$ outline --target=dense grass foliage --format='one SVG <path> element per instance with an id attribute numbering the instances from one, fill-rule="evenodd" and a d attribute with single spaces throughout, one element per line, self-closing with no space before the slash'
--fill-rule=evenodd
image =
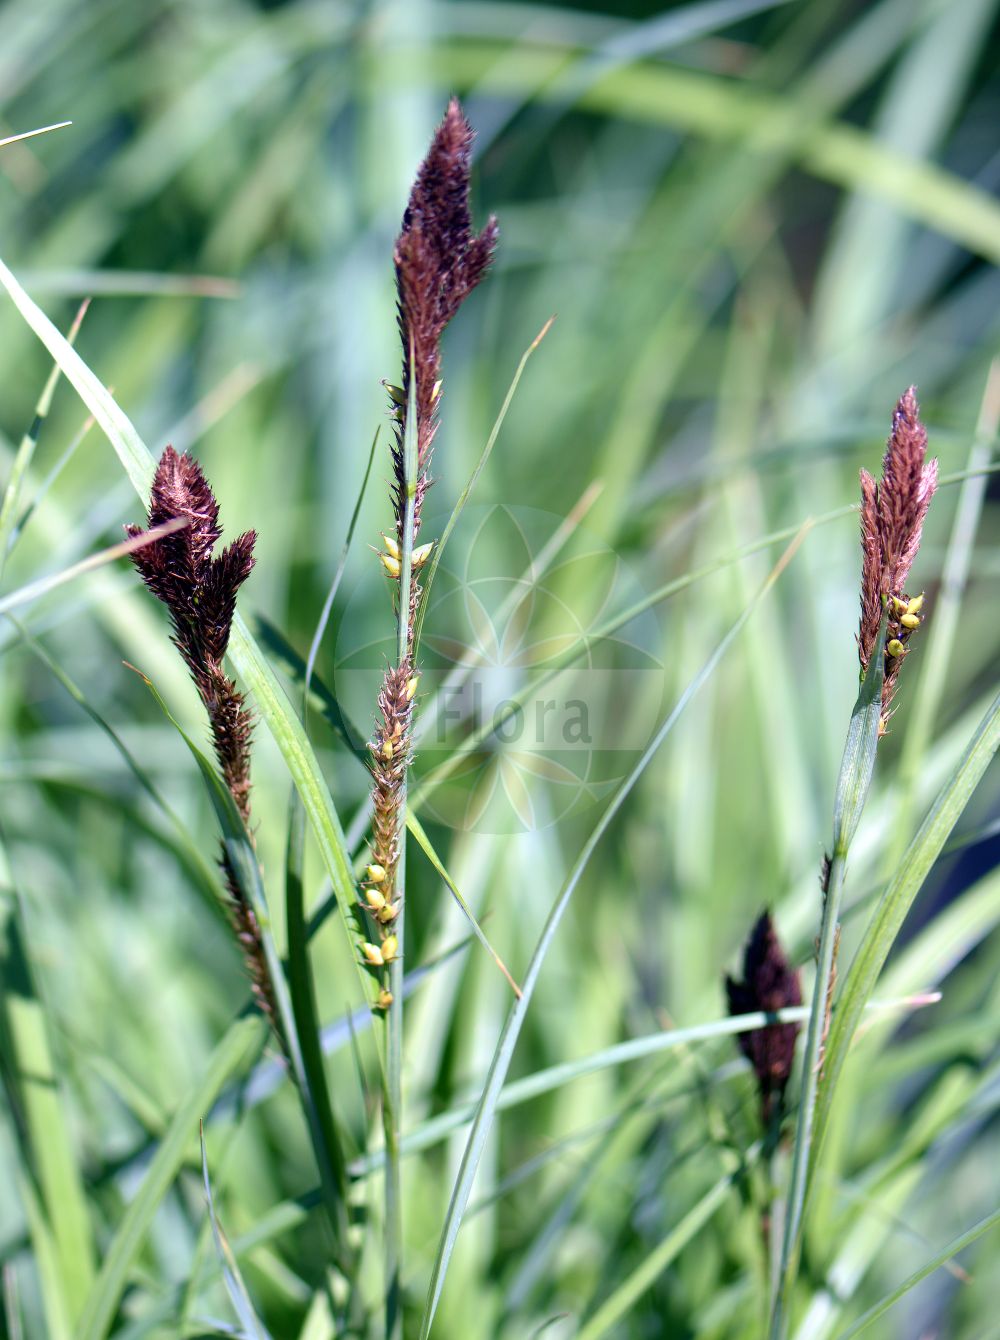
<path id="1" fill-rule="evenodd" d="M 1 137 L 71 119 L 73 126 L 1 147 L 0 608 L 0 1249 L 3 1339 L 379 1336 L 386 1330 L 381 1098 L 386 1034 L 350 928 L 354 881 L 369 861 L 367 739 L 398 630 L 378 549 L 393 524 L 385 380 L 401 381 L 391 252 L 414 173 L 453 92 L 476 131 L 473 222 L 499 219 L 496 264 L 444 333 L 442 412 L 419 541 L 448 536 L 423 617 L 407 854 L 402 1055 L 402 1318 L 405 1337 L 756 1337 L 766 1333 L 801 1080 L 792 1076 L 783 1131 L 765 1130 L 752 1074 L 731 1033 L 724 982 L 765 906 L 811 1001 L 823 860 L 858 682 L 859 466 L 876 473 L 896 399 L 914 382 L 940 475 L 909 589 L 927 595 L 844 876 L 836 991 L 815 1115 L 802 1248 L 787 1297 L 787 1335 L 978 1338 L 996 1332 L 1000 905 L 997 810 L 997 495 L 989 474 L 1000 421 L 997 4 L 991 0 L 569 5 L 446 0 L 9 2 L 0 9 Z M 254 711 L 252 833 L 214 776 L 204 712 L 159 607 L 124 556 L 48 584 L 144 521 L 154 461 L 169 442 L 205 467 L 227 536 L 258 533 L 227 663 Z M 219 832 L 234 885 L 263 928 L 288 1055 L 260 1019 L 224 907 Z M 332 582 L 337 586 L 307 691 L 305 668 Z M 61 338 L 91 296 L 71 349 Z"/>

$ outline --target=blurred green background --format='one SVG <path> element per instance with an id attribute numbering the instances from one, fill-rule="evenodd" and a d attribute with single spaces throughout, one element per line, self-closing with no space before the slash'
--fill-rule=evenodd
<path id="1" fill-rule="evenodd" d="M 1000 323 L 998 6 L 991 0 L 656 4 L 387 3 L 8 0 L 0 10 L 0 134 L 70 119 L 73 127 L 0 150 L 0 255 L 63 330 L 91 294 L 77 348 L 157 451 L 168 442 L 197 453 L 219 497 L 227 535 L 256 528 L 258 564 L 240 605 L 285 674 L 307 652 L 380 423 L 373 478 L 316 673 L 335 689 L 341 640 L 370 648 L 391 631 L 391 611 L 369 545 L 388 521 L 384 378 L 399 380 L 391 249 L 414 170 L 453 91 L 477 130 L 473 218 L 501 223 L 497 266 L 449 329 L 431 515 L 446 516 L 479 456 L 522 353 L 552 313 L 556 322 L 530 361 L 473 503 L 534 510 L 529 559 L 571 513 L 583 518 L 563 557 L 600 553 L 601 564 L 556 563 L 551 584 L 586 630 L 636 597 L 764 537 L 857 500 L 857 467 L 876 468 L 897 396 L 915 382 L 943 476 L 988 462 L 996 434 L 1000 387 L 986 391 Z M 123 562 L 24 608 L 23 623 L 154 777 L 195 841 L 187 841 L 139 788 L 114 744 L 10 625 L 0 632 L 0 810 L 6 903 L 23 896 L 25 932 L 98 1244 L 119 1220 L 145 1155 L 249 990 L 213 897 L 214 824 L 188 754 L 124 660 L 147 672 L 193 734 L 202 721 L 159 610 Z M 816 527 L 650 768 L 588 870 L 545 971 L 514 1064 L 520 1076 L 672 1023 L 699 1024 L 724 1013 L 721 982 L 761 906 L 770 905 L 796 962 L 807 963 L 819 916 L 817 875 L 856 678 L 858 521 L 850 514 Z M 944 1000 L 910 1020 L 869 1029 L 845 1089 L 804 1272 L 814 1294 L 799 1335 L 830 1336 L 998 1203 L 998 1058 L 996 773 L 989 773 L 962 821 L 964 840 L 931 872 L 880 995 L 940 987 Z M 660 1244 L 718 1175 L 718 1152 L 758 1138 L 752 1083 L 726 1039 L 579 1079 L 501 1116 L 491 1139 L 434 1333 L 473 1336 L 567 1336 Z M 981 478 L 936 496 L 913 580 L 930 601 L 850 869 L 844 953 L 996 688 L 998 498 Z M 309 1198 L 317 1177 L 288 1085 L 209 1125 L 209 1155 L 220 1211 L 260 1313 L 276 1337 L 323 1335 L 324 1233 Z M 508 823 L 430 824 L 438 850 L 516 977 L 597 811 L 591 802 L 564 808 L 539 764 L 528 803 L 507 774 Z M 38 499 L 3 576 L 8 591 L 115 541 L 143 509 L 98 429 L 74 445 L 87 411 L 60 385 L 25 493 Z M 620 1336 L 754 1336 L 765 1294 L 752 1187 L 734 1192 L 616 1324 Z M 407 1127 L 477 1095 L 508 1005 L 507 985 L 474 944 L 430 974 L 407 1008 Z M 776 543 L 685 588 L 642 625 L 643 691 L 617 697 L 594 794 L 681 693 L 782 552 Z M 227 1316 L 193 1160 L 158 1212 L 114 1333 L 130 1337 L 216 1334 Z M 0 1241 L 8 1336 L 45 1336 L 16 1080 L 0 1128 Z M 906 1296 L 873 1335 L 995 1335 L 996 1234 Z M 462 1132 L 405 1164 L 407 1289 L 420 1300 L 463 1141 Z M 7 299 L 1 300 L 3 479 L 51 364 Z M 426 861 L 412 858 L 406 962 L 415 969 L 466 938 L 465 922 Z M 257 730 L 255 817 L 279 938 L 288 777 L 264 728 Z M 323 1020 L 358 1006 L 356 978 L 332 918 L 313 940 Z M 366 774 L 317 710 L 309 724 L 346 827 L 365 800 Z M 365 1036 L 330 1059 L 336 1103 L 361 1147 L 367 1125 L 357 1066 L 376 1084 Z M 499 529 L 479 553 L 486 570 L 522 572 L 521 540 Z M 456 533 L 456 553 L 468 553 L 483 513 L 473 508 Z M 428 641 L 464 636 L 443 605 Z M 538 607 L 532 636 L 559 638 L 565 627 Z M 376 1237 L 366 1259 L 373 1307 L 381 1287 Z M 325 897 L 320 864 L 309 855 L 310 906 Z M 503 685 L 518 686 L 531 667 L 511 657 Z M 381 651 L 366 661 L 375 694 Z"/>

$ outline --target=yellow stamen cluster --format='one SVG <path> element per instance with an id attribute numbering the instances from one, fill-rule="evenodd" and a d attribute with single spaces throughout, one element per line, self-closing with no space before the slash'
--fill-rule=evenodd
<path id="1" fill-rule="evenodd" d="M 892 597 L 888 631 L 893 635 L 888 638 L 886 645 L 886 654 L 896 661 L 907 653 L 906 643 L 910 635 L 921 623 L 920 612 L 924 602 L 924 594 L 911 599 L 904 597 Z"/>

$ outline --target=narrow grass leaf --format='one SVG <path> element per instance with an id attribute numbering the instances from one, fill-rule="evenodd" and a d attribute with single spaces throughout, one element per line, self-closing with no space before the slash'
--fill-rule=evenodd
<path id="1" fill-rule="evenodd" d="M 695 695 L 714 672 L 728 648 L 790 560 L 804 534 L 803 530 L 778 562 L 753 600 L 749 603 L 687 688 L 609 803 L 579 855 L 548 916 L 525 975 L 521 996 L 512 1006 L 495 1051 L 478 1104 L 446 1216 L 433 1268 L 419 1334 L 422 1340 L 429 1335 L 459 1231 L 500 1095 L 541 969 L 572 896 L 596 848 L 630 792 Z"/>
<path id="2" fill-rule="evenodd" d="M 926 878 L 1000 744 L 1000 694 L 990 706 L 951 777 L 945 783 L 898 866 L 858 948 L 844 982 L 825 1051 L 824 1074 L 817 1105 L 812 1157 L 814 1165 L 830 1115 L 835 1088 L 864 1007 L 870 998 L 882 968 L 907 915 Z"/>
<path id="3" fill-rule="evenodd" d="M 833 852 L 846 854 L 858 826 L 870 791 L 879 737 L 882 687 L 884 676 L 884 654 L 888 617 L 885 613 L 881 622 L 878 639 L 869 661 L 869 666 L 851 717 L 835 794 L 833 821 Z"/>
<path id="4" fill-rule="evenodd" d="M 209 1174 L 203 1123 L 199 1123 L 201 1150 L 202 1176 L 208 1212 L 214 1241 L 222 1269 L 223 1280 L 244 1335 L 249 1340 L 270 1340 L 269 1334 L 257 1315 L 234 1254 L 217 1216 Z"/>
<path id="5" fill-rule="evenodd" d="M 53 131 L 71 126 L 72 121 L 56 123 L 24 132 L 19 133 L 0 139 L 0 149 L 14 143 L 33 138 Z"/>
<path id="6" fill-rule="evenodd" d="M 638 1268 L 630 1274 L 577 1333 L 577 1340 L 597 1340 L 622 1320 L 645 1291 L 649 1289 L 662 1272 L 697 1235 L 728 1196 L 740 1168 L 735 1168 L 713 1186 L 650 1253 Z"/>
<path id="7" fill-rule="evenodd" d="M 923 1280 L 950 1261 L 963 1250 L 985 1234 L 1000 1226 L 1000 1210 L 998 1210 L 952 1241 L 942 1251 L 925 1263 L 894 1290 L 882 1298 L 845 1330 L 840 1333 L 839 1340 L 848 1340 L 866 1330 L 872 1323 L 880 1318 L 897 1302 Z"/>
<path id="8" fill-rule="evenodd" d="M 129 554 L 163 537 L 187 526 L 187 518 L 175 518 L 132 539 L 120 542 L 86 558 L 61 571 L 31 582 L 0 599 L 0 614 L 7 614 L 13 609 L 33 601 L 76 578 Z"/>
<path id="9" fill-rule="evenodd" d="M 43 425 L 48 415 L 60 373 L 59 364 L 55 363 L 47 379 L 35 408 L 32 423 L 19 444 L 0 506 L 0 577 L 3 572 L 10 549 L 24 481 L 33 459 Z M 67 335 L 67 343 L 73 344 L 89 305 L 88 299 L 79 308 Z"/>
<path id="10" fill-rule="evenodd" d="M 95 1271 L 95 1244 L 86 1197 L 69 1126 L 65 1094 L 55 1067 L 50 1040 L 50 1027 L 43 1001 L 36 986 L 23 931 L 19 896 L 6 919 L 0 942 L 0 1003 L 2 1052 L 7 1079 L 13 1090 L 11 1109 L 20 1113 L 29 1147 L 30 1162 L 38 1187 L 38 1213 L 51 1240 L 54 1279 L 48 1287 L 58 1286 L 60 1305 L 71 1321 L 77 1318 L 93 1283 Z M 0 854 L 0 865 L 7 867 L 6 852 Z M 37 1237 L 41 1225 L 33 1225 Z"/>
<path id="11" fill-rule="evenodd" d="M 410 810 L 406 817 L 407 828 L 416 840 L 433 867 L 450 891 L 469 922 L 476 937 L 495 962 L 517 997 L 521 996 L 522 992 L 498 953 L 494 950 L 465 899 L 449 874 L 417 817 Z"/>
<path id="12" fill-rule="evenodd" d="M 435 546 L 424 582 L 422 599 L 416 622 L 414 634 L 414 652 L 419 646 L 424 614 L 428 606 L 430 590 L 440 561 L 447 543 L 485 466 L 488 462 L 529 359 L 545 337 L 556 319 L 554 314 L 548 320 L 522 355 L 483 450 L 450 515 L 440 539 Z"/>
<path id="13" fill-rule="evenodd" d="M 205 1072 L 181 1101 L 136 1196 L 129 1205 L 108 1248 L 76 1333 L 75 1340 L 105 1340 L 111 1329 L 131 1269 L 137 1257 L 156 1211 L 177 1175 L 198 1129 L 198 1123 L 232 1075 L 236 1073 L 258 1044 L 262 1025 L 258 1018 L 243 1018 L 234 1023 L 211 1056 Z"/>
<path id="14" fill-rule="evenodd" d="M 761 1012 L 724 1018 L 682 1028 L 641 1036 L 525 1076 L 504 1086 L 496 1103 L 496 1112 L 508 1110 L 542 1095 L 560 1090 L 573 1081 L 603 1070 L 690 1045 L 732 1036 L 782 1022 L 803 1022 L 808 1018 L 809 1008 L 800 1005 L 769 1013 Z M 438 1144 L 476 1115 L 477 1103 L 466 1103 L 429 1119 L 405 1134 L 401 1142 L 401 1153 L 411 1155 Z M 936 992 L 869 1002 L 867 1009 L 873 1014 L 907 1012 L 937 1003 L 940 997 Z M 349 1170 L 353 1177 L 367 1176 L 382 1169 L 383 1155 L 379 1152 L 351 1163 Z"/>
<path id="15" fill-rule="evenodd" d="M 336 1128 L 332 1121 L 324 1075 L 322 1093 L 317 1097 L 310 1083 L 310 1074 L 306 1067 L 298 1024 L 283 966 L 274 943 L 259 861 L 243 820 L 229 791 L 216 768 L 173 718 L 152 682 L 142 674 L 144 681 L 165 715 L 183 739 L 199 768 L 218 820 L 227 860 L 247 901 L 252 908 L 258 925 L 284 1041 L 302 1105 L 333 1224 L 346 1232 L 342 1153 Z M 320 1106 L 325 1096 L 326 1116 L 321 1115 Z M 319 1055 L 314 1061 L 322 1068 L 322 1059 Z"/>
<path id="16" fill-rule="evenodd" d="M 354 891 L 350 861 L 336 809 L 303 726 L 237 610 L 230 639 L 229 657 L 244 681 L 284 757 L 293 780 L 301 796 L 338 902 L 343 924 L 355 960 L 352 929 L 345 913 Z M 19 283 L 7 266 L 0 260 L 0 281 L 31 329 L 50 352 L 107 437 L 143 503 L 147 501 L 154 471 L 153 457 L 132 424 L 103 385 Z M 359 964 L 358 977 L 363 989 L 367 986 Z"/>

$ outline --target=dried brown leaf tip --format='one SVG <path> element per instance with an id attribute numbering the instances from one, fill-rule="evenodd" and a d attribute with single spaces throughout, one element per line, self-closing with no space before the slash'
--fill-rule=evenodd
<path id="1" fill-rule="evenodd" d="M 914 387 L 910 387 L 897 403 L 882 465 L 882 478 L 878 482 L 863 468 L 860 473 L 862 494 L 861 517 L 862 554 L 861 615 L 858 643 L 862 677 L 866 671 L 877 640 L 884 606 L 889 614 L 886 648 L 880 733 L 884 735 L 900 669 L 906 656 L 908 640 L 921 621 L 923 594 L 911 598 L 905 590 L 908 575 L 919 548 L 924 520 L 937 484 L 937 460 L 927 460 L 927 433 L 920 419 Z"/>
<path id="2" fill-rule="evenodd" d="M 199 465 L 192 458 L 167 446 L 154 474 L 148 516 L 149 529 L 182 517 L 188 525 L 137 550 L 131 557 L 147 588 L 168 608 L 173 628 L 173 640 L 186 663 L 207 713 L 216 756 L 224 779 L 245 824 L 250 823 L 250 749 L 253 719 L 244 697 L 223 669 L 239 589 L 253 568 L 254 531 L 240 536 L 216 557 L 213 552 L 221 536 L 218 503 Z M 234 931 L 244 952 L 257 1002 L 277 1028 L 273 991 L 265 960 L 259 925 L 225 856 L 221 862 L 231 900 L 229 909 Z M 125 527 L 132 539 L 144 533 L 140 526 Z"/>
<path id="3" fill-rule="evenodd" d="M 756 922 L 744 950 L 742 983 L 726 976 L 726 989 L 730 1014 L 734 1016 L 761 1011 L 768 1013 L 802 1004 L 801 988 L 798 973 L 790 966 L 778 939 L 770 914 L 766 910 Z M 792 1069 L 799 1024 L 773 1024 L 741 1034 L 736 1038 L 740 1049 L 750 1062 L 756 1076 L 760 1094 L 762 1119 L 765 1125 L 769 1123 L 776 1101 L 780 1107 Z"/>

